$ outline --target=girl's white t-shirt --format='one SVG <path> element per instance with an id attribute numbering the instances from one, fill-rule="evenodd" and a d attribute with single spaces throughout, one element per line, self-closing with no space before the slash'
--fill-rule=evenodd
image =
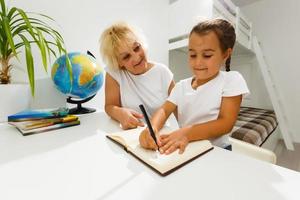
<path id="1" fill-rule="evenodd" d="M 173 79 L 173 74 L 168 67 L 162 64 L 152 62 L 154 65 L 148 71 L 143 74 L 137 75 L 132 74 L 126 70 L 114 70 L 109 68 L 105 68 L 106 72 L 110 74 L 118 83 L 120 88 L 121 103 L 122 107 L 130 108 L 140 113 L 139 105 L 143 104 L 149 115 L 152 116 L 155 111 L 165 102 L 168 96 L 168 92 L 170 84 Z"/>
<path id="2" fill-rule="evenodd" d="M 195 89 L 191 87 L 193 77 L 186 79 L 182 80 L 176 84 L 167 100 L 177 105 L 178 113 L 178 122 L 180 127 L 184 127 L 184 126 L 202 123 L 217 119 L 219 114 L 221 103 L 222 97 L 227 97 L 241 95 L 245 95 L 249 93 L 247 85 L 244 79 L 240 73 L 235 71 L 223 72 L 225 71 L 220 71 L 218 75 L 213 79 Z M 218 138 L 210 140 L 212 143 L 217 146 L 223 147 L 229 144 L 228 137 L 228 133 Z"/>

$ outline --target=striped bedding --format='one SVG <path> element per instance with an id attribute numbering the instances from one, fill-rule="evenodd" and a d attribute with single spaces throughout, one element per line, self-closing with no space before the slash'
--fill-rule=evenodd
<path id="1" fill-rule="evenodd" d="M 256 108 L 246 107 L 241 107 L 240 112 L 238 116 L 238 119 L 231 133 L 231 137 L 259 146 L 261 146 L 276 128 L 278 124 L 274 111 Z"/>

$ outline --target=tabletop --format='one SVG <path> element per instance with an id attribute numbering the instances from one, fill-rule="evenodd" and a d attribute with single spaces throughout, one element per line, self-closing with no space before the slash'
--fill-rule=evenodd
<path id="1" fill-rule="evenodd" d="M 121 130 L 118 123 L 106 116 L 104 111 L 80 116 L 81 125 L 23 137 L 14 127 L 4 123 L 0 124 L 0 199 L 10 200 L 21 199 L 40 200 L 67 199 L 74 200 L 78 199 L 89 200 L 116 199 L 139 199 L 143 200 L 164 199 L 234 199 L 239 200 L 268 199 L 272 200 L 283 199 L 300 199 L 299 187 L 300 183 L 300 173 L 268 163 L 257 160 L 216 147 L 211 151 L 171 174 L 166 177 L 162 177 L 137 160 L 117 145 L 106 138 L 105 134 Z"/>

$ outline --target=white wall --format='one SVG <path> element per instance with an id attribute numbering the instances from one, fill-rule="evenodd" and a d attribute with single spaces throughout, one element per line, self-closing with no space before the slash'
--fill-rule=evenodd
<path id="1" fill-rule="evenodd" d="M 188 55 L 186 50 L 176 50 L 178 49 L 169 51 L 169 66 L 170 70 L 174 73 L 174 78 L 175 82 L 178 82 L 180 80 L 185 79 L 192 76 L 191 71 L 188 65 Z"/>
<path id="2" fill-rule="evenodd" d="M 300 65 L 299 52 L 300 42 L 299 38 L 300 30 L 300 25 L 299 21 L 300 17 L 300 0 L 264 0 L 242 8 L 242 10 L 253 23 L 253 29 L 261 43 L 267 62 L 270 67 L 274 81 L 279 90 L 281 98 L 288 115 L 287 118 L 295 140 L 300 142 L 300 122 L 299 124 L 300 114 L 299 104 L 300 102 Z"/>
<path id="3" fill-rule="evenodd" d="M 120 20 L 125 21 L 141 29 L 146 36 L 149 48 L 148 53 L 150 59 L 164 64 L 168 64 L 168 14 L 167 12 L 169 3 L 168 0 L 90 0 L 86 1 L 78 0 L 41 0 L 37 1 L 21 0 L 10 1 L 10 5 L 20 7 L 26 11 L 39 12 L 50 16 L 55 19 L 59 25 L 59 29 L 63 36 L 67 45 L 68 51 L 78 51 L 85 52 L 89 49 L 96 57 L 100 64 L 102 63 L 99 53 L 99 46 L 98 42 L 101 32 L 112 23 Z M 104 88 L 102 88 L 96 97 L 92 101 L 86 104 L 99 108 L 103 108 L 104 96 Z M 27 80 L 27 76 L 23 61 L 19 66 L 18 70 L 12 71 L 18 75 L 14 80 Z M 41 78 L 50 77 L 42 69 L 41 62 L 37 62 L 36 78 Z M 38 56 L 35 56 L 36 61 L 40 59 Z M 53 98 L 50 93 L 49 99 Z"/>

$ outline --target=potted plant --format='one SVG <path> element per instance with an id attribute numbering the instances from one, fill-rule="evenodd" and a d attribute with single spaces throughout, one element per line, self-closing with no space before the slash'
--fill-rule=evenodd
<path id="1" fill-rule="evenodd" d="M 0 0 L 1 5 L 0 16 L 0 84 L 9 84 L 11 81 L 11 70 L 14 66 L 10 62 L 12 58 L 16 57 L 19 61 L 19 53 L 25 53 L 28 78 L 32 96 L 34 96 L 35 87 L 34 70 L 34 61 L 31 47 L 35 45 L 37 46 L 42 60 L 43 66 L 46 72 L 51 55 L 57 58 L 57 50 L 59 54 L 64 53 L 66 54 L 66 50 L 64 47 L 64 42 L 62 37 L 58 31 L 49 26 L 47 22 L 55 21 L 48 16 L 42 14 L 25 12 L 25 11 L 19 8 L 15 7 L 8 8 L 5 3 L 5 0 Z M 67 61 L 68 69 L 71 75 L 71 64 Z"/>
<path id="2" fill-rule="evenodd" d="M 6 121 L 8 115 L 13 114 L 21 110 L 28 108 L 30 104 L 30 91 L 33 97 L 35 92 L 34 63 L 34 58 L 32 48 L 33 46 L 37 47 L 41 59 L 46 73 L 49 61 L 51 56 L 56 57 L 63 53 L 67 55 L 63 39 L 60 33 L 49 25 L 49 22 L 54 23 L 53 19 L 43 14 L 25 12 L 25 11 L 19 8 L 15 7 L 10 8 L 6 6 L 5 0 L 0 0 L 0 82 L 0 121 Z M 26 61 L 28 80 L 30 88 L 29 92 L 28 85 L 20 84 L 11 84 L 11 69 L 14 67 L 11 62 L 13 58 L 16 58 L 19 62 L 21 53 L 25 56 L 24 61 Z M 72 74 L 70 61 L 67 56 L 66 65 L 69 72 L 71 81 L 72 81 Z"/>

